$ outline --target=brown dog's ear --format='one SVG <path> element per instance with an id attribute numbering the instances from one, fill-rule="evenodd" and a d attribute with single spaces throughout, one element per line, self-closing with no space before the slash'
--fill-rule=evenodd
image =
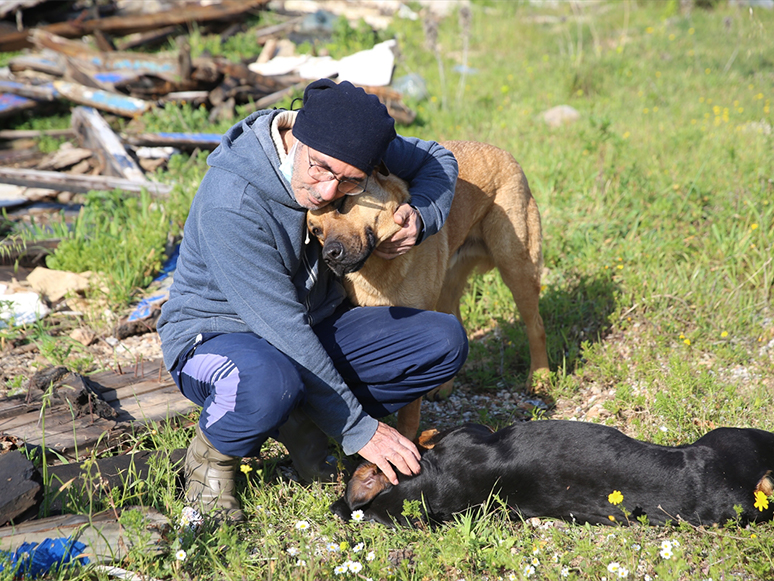
<path id="1" fill-rule="evenodd" d="M 384 474 L 378 468 L 374 463 L 364 463 L 355 470 L 347 486 L 346 497 L 346 501 L 351 510 L 354 510 L 369 503 L 377 495 L 384 490 L 392 486 Z"/>
<path id="2" fill-rule="evenodd" d="M 772 471 L 768 470 L 764 475 L 758 483 L 756 487 L 755 492 L 761 492 L 768 497 L 774 495 L 774 479 L 772 476 Z"/>

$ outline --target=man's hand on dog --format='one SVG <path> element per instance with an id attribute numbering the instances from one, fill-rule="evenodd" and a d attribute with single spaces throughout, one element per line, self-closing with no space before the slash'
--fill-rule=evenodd
<path id="1" fill-rule="evenodd" d="M 420 471 L 420 455 L 415 445 L 393 428 L 379 421 L 376 432 L 369 442 L 359 451 L 360 456 L 376 465 L 394 486 L 399 483 L 393 466 L 402 473 L 408 475 L 417 475 Z"/>
<path id="2" fill-rule="evenodd" d="M 389 260 L 406 253 L 409 250 L 415 245 L 422 228 L 422 220 L 417 210 L 408 204 L 403 204 L 399 206 L 394 215 L 394 219 L 395 223 L 402 226 L 400 230 L 388 240 L 384 241 L 374 250 L 374 254 L 381 258 Z"/>

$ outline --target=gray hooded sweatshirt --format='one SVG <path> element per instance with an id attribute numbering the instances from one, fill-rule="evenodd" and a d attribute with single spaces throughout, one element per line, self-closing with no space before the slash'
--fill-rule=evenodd
<path id="1" fill-rule="evenodd" d="M 324 432 L 338 441 L 347 455 L 355 453 L 371 440 L 378 422 L 367 415 L 334 366 L 311 327 L 332 313 L 346 297 L 342 286 L 321 259 L 319 243 L 306 234 L 306 210 L 298 204 L 287 180 L 279 171 L 281 160 L 271 134 L 272 121 L 282 110 L 256 112 L 230 128 L 215 151 L 208 158 L 208 170 L 191 205 L 169 300 L 164 306 L 157 325 L 166 366 L 171 369 L 202 333 L 254 332 L 294 361 L 306 386 L 305 411 Z M 422 216 L 425 237 L 438 231 L 448 216 L 457 176 L 457 164 L 453 154 L 436 143 L 398 136 L 391 144 L 384 160 L 387 168 L 411 184 L 412 204 Z"/>

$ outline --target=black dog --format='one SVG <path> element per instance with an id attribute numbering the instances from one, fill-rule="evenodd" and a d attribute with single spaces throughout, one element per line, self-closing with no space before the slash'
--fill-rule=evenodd
<path id="1" fill-rule="evenodd" d="M 602 425 L 572 421 L 550 420 L 519 423 L 495 432 L 483 426 L 470 424 L 433 436 L 421 458 L 421 473 L 413 477 L 401 476 L 399 485 L 393 487 L 372 463 L 362 464 L 351 477 L 344 497 L 330 506 L 334 513 L 348 521 L 353 510 L 363 509 L 365 518 L 385 524 L 410 524 L 402 514 L 405 500 L 418 500 L 432 523 L 451 520 L 454 514 L 485 503 L 494 493 L 507 504 L 512 516 L 557 518 L 580 523 L 605 524 L 632 524 L 643 514 L 651 525 L 684 520 L 696 525 L 722 523 L 737 517 L 735 506 L 741 507 L 740 522 L 771 520 L 774 516 L 774 501 L 768 506 L 767 497 L 774 493 L 774 433 L 755 429 L 717 428 L 690 445 L 667 447 L 632 439 L 616 429 Z M 620 504 L 612 504 L 622 496 Z"/>

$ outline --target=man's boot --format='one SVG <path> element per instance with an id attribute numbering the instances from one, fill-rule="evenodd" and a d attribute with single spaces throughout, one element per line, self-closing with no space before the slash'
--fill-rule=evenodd
<path id="1" fill-rule="evenodd" d="M 216 450 L 197 424 L 195 429 L 196 433 L 187 450 L 184 469 L 186 487 L 185 498 L 196 509 L 203 513 L 209 513 L 219 522 L 227 521 L 231 523 L 243 522 L 246 518 L 235 495 L 235 479 L 237 468 L 241 462 L 240 458 L 225 455 Z"/>
<path id="2" fill-rule="evenodd" d="M 338 470 L 336 458 L 328 454 L 328 436 L 302 411 L 296 408 L 291 413 L 286 423 L 278 429 L 279 434 L 276 439 L 286 447 L 290 455 L 293 466 L 304 484 L 316 480 L 323 482 L 331 482 L 337 480 Z"/>

